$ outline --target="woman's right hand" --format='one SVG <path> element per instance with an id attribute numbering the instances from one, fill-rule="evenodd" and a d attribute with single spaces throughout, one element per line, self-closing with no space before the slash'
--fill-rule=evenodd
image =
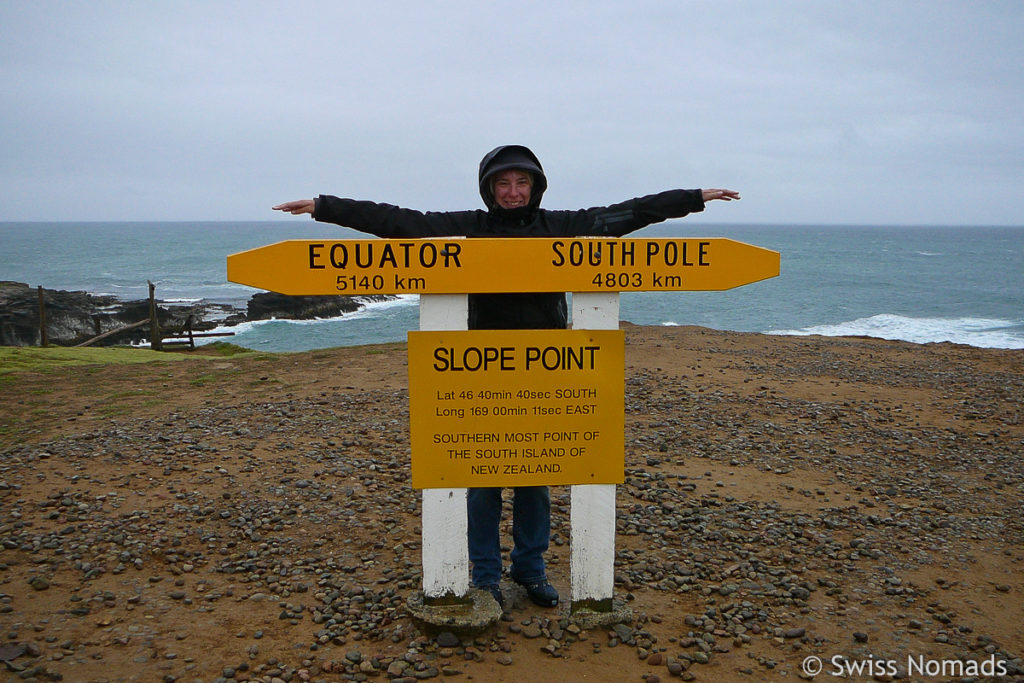
<path id="1" fill-rule="evenodd" d="M 315 202 L 311 199 L 306 199 L 287 202 L 272 207 L 272 209 L 286 212 L 294 215 L 307 214 L 313 214 L 315 207 Z"/>

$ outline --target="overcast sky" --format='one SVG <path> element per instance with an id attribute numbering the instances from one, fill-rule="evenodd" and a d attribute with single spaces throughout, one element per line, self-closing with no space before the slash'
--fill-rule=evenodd
<path id="1" fill-rule="evenodd" d="M 499 144 L 527 144 L 538 154 L 549 178 L 546 208 L 590 207 L 675 187 L 726 187 L 742 191 L 740 203 L 715 202 L 696 220 L 721 223 L 1024 224 L 1024 1 L 791 1 L 697 2 L 639 0 L 367 2 L 140 2 L 0 0 L 0 220 L 270 220 L 287 218 L 269 208 L 282 201 L 328 193 L 433 210 L 480 208 L 475 176 L 481 155 Z"/>

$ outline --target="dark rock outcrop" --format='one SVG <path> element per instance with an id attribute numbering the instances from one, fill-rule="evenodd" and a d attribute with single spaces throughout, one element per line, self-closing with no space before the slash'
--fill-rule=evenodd
<path id="1" fill-rule="evenodd" d="M 252 295 L 247 306 L 247 320 L 331 318 L 359 310 L 367 301 L 380 301 L 394 298 L 389 296 L 373 296 L 357 297 L 330 295 L 318 296 L 292 296 L 269 292 Z"/>
<path id="2" fill-rule="evenodd" d="M 149 300 L 123 301 L 111 296 L 99 296 L 80 291 L 49 290 L 44 288 L 43 293 L 48 341 L 52 344 L 66 346 L 78 344 L 98 335 L 144 320 L 149 320 Z M 17 282 L 0 282 L 0 345 L 27 346 L 41 343 L 39 299 L 38 289 Z M 203 303 L 175 305 L 157 302 L 157 318 L 162 330 L 167 332 L 183 329 L 190 317 L 193 321 L 193 330 L 211 329 L 216 323 L 206 322 L 211 306 Z M 103 345 L 136 343 L 148 340 L 150 334 L 149 325 L 143 326 L 115 334 L 102 340 Z"/>
<path id="3" fill-rule="evenodd" d="M 0 283 L 0 345 L 36 345 L 40 343 L 38 290 L 23 283 L 4 281 Z M 47 319 L 47 332 L 55 340 L 65 337 L 68 329 L 95 329 L 92 314 L 114 303 L 113 297 L 93 297 L 83 292 L 58 292 L 44 289 L 44 297 Z"/>

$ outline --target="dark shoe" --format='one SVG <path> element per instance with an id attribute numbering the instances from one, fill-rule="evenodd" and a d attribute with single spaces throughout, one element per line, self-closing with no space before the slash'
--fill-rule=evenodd
<path id="1" fill-rule="evenodd" d="M 557 590 L 546 580 L 529 583 L 517 582 L 524 587 L 530 600 L 535 604 L 542 607 L 554 607 L 558 605 L 559 597 Z"/>
<path id="2" fill-rule="evenodd" d="M 488 584 L 490 585 L 477 586 L 478 589 L 489 592 L 501 608 L 504 609 L 504 602 L 502 593 L 498 584 Z"/>

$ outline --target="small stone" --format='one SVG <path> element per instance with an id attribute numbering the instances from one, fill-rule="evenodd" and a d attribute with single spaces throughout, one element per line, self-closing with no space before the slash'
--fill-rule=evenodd
<path id="1" fill-rule="evenodd" d="M 624 624 L 614 624 L 613 629 L 619 640 L 623 642 L 629 642 L 633 637 L 634 632 L 632 628 Z"/>
<path id="2" fill-rule="evenodd" d="M 861 632 L 854 632 L 853 635 L 854 640 L 859 643 L 864 643 L 868 642 L 869 638 L 868 634 Z"/>
<path id="3" fill-rule="evenodd" d="M 437 636 L 436 641 L 439 646 L 443 648 L 454 648 L 459 646 L 460 642 L 459 638 L 456 635 L 449 631 L 444 631 Z"/>
<path id="4" fill-rule="evenodd" d="M 523 629 L 522 633 L 524 637 L 532 639 L 540 637 L 542 634 L 542 630 L 539 624 L 535 623 L 531 623 Z"/>
<path id="5" fill-rule="evenodd" d="M 5 662 L 9 662 L 19 657 L 28 651 L 28 646 L 24 644 L 8 644 L 0 645 L 0 661 Z"/>
<path id="6" fill-rule="evenodd" d="M 799 627 L 787 629 L 783 632 L 783 637 L 788 639 L 799 638 L 804 637 L 805 633 L 805 628 Z"/>

